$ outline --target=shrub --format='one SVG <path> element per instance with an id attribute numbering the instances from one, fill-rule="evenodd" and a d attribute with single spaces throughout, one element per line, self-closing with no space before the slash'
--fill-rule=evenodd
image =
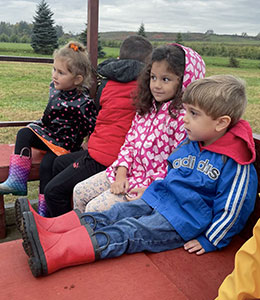
<path id="1" fill-rule="evenodd" d="M 229 63 L 229 65 L 227 66 L 235 68 L 239 68 L 240 65 L 239 64 L 238 58 L 237 60 L 234 56 L 230 56 Z"/>

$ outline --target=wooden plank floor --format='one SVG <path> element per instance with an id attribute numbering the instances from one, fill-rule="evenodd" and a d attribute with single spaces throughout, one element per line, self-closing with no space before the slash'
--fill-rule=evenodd
<path id="1" fill-rule="evenodd" d="M 151 300 L 155 299 L 166 300 L 180 300 L 184 299 L 201 300 L 212 300 L 216 297 L 218 288 L 223 279 L 233 268 L 233 261 L 235 253 L 242 243 L 241 239 L 237 237 L 226 250 L 201 256 L 191 255 L 182 249 L 178 249 L 156 254 L 141 253 L 123 256 L 119 258 L 104 260 L 89 264 L 64 269 L 45 277 L 33 278 L 27 262 L 28 258 L 22 249 L 22 239 L 0 244 L 0 280 L 1 300 L 48 299 L 62 299 L 121 300 Z"/>

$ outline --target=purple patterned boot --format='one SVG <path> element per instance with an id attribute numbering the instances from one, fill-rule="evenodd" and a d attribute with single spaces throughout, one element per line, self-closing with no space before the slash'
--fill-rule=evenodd
<path id="1" fill-rule="evenodd" d="M 14 154 L 10 156 L 9 176 L 8 177 L 6 181 L 0 184 L 0 194 L 8 194 L 12 193 L 14 195 L 20 195 L 22 196 L 27 195 L 27 183 L 29 175 L 31 168 L 31 157 L 25 156 L 22 155 L 22 149 L 21 154 Z"/>
<path id="2" fill-rule="evenodd" d="M 47 215 L 47 207 L 45 199 L 44 194 L 39 194 L 38 207 L 38 214 L 41 216 L 46 217 Z"/>

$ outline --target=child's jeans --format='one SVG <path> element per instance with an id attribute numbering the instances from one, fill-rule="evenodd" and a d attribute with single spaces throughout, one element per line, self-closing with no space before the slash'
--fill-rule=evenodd
<path id="1" fill-rule="evenodd" d="M 101 258 L 117 257 L 125 253 L 133 253 L 145 251 L 155 252 L 159 252 L 181 247 L 184 245 L 184 241 L 174 229 L 170 223 L 159 213 L 148 205 L 141 199 L 139 199 L 134 201 L 116 204 L 109 210 L 101 212 L 91 212 L 87 214 L 85 218 L 88 223 L 92 224 L 92 218 L 87 216 L 93 216 L 97 221 L 95 230 L 97 233 L 96 238 L 100 247 L 102 247 L 107 243 L 107 239 L 106 235 L 97 232 L 104 232 L 111 238 L 108 247 L 101 252 Z"/>
<path id="2" fill-rule="evenodd" d="M 92 176 L 87 179 L 82 181 L 75 186 L 73 191 L 73 195 L 74 209 L 78 209 L 82 212 L 91 212 L 102 211 L 110 209 L 115 203 L 120 202 L 127 202 L 125 195 L 121 194 L 114 194 L 110 192 L 110 182 L 107 177 L 106 171 L 102 171 Z"/>

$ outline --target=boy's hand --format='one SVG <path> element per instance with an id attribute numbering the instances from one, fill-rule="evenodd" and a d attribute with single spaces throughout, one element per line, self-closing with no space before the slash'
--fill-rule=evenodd
<path id="1" fill-rule="evenodd" d="M 133 189 L 127 193 L 126 194 L 125 196 L 128 201 L 131 201 L 139 199 L 143 194 L 146 188 L 135 188 Z"/>
<path id="2" fill-rule="evenodd" d="M 204 249 L 198 241 L 198 240 L 193 239 L 195 240 L 192 240 L 184 244 L 184 249 L 190 253 L 196 252 L 197 255 L 201 255 L 205 253 L 205 250 Z"/>
<path id="3" fill-rule="evenodd" d="M 112 183 L 111 184 L 110 189 L 111 193 L 116 194 L 125 194 L 129 187 L 129 183 L 127 179 L 125 178 L 126 179 L 117 180 L 116 178 L 116 181 Z"/>

